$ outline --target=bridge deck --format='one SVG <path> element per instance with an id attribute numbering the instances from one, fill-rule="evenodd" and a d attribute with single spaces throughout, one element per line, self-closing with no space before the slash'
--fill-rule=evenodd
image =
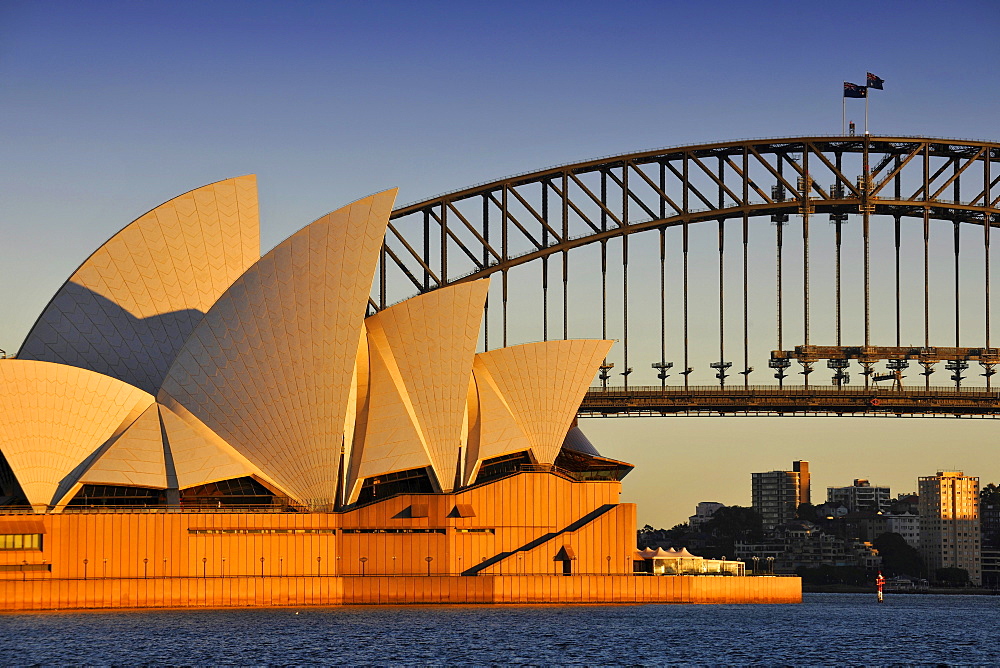
<path id="1" fill-rule="evenodd" d="M 592 388 L 587 393 L 578 412 L 581 417 L 626 415 L 649 416 L 680 414 L 703 415 L 736 414 L 757 414 L 918 415 L 925 414 L 994 417 L 1000 414 L 1000 391 L 983 387 L 956 388 L 952 387 L 904 387 L 900 389 L 870 386 L 821 387 L 735 386 L 715 386 L 661 386 Z"/>

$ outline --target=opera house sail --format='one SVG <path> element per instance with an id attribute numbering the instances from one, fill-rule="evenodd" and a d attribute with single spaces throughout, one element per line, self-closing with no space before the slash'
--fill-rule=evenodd
<path id="1" fill-rule="evenodd" d="M 563 339 L 481 351 L 481 326 L 490 280 L 470 280 L 421 294 L 376 312 L 369 298 L 396 190 L 380 191 L 319 218 L 260 256 L 256 177 L 244 176 L 208 185 L 168 201 L 129 224 L 85 260 L 47 305 L 14 358 L 0 359 L 0 597 L 13 609 L 407 602 L 797 600 L 799 590 L 776 580 L 702 578 L 693 584 L 635 574 L 635 507 L 619 501 L 620 481 L 632 466 L 600 455 L 576 425 L 576 410 L 613 341 Z"/>

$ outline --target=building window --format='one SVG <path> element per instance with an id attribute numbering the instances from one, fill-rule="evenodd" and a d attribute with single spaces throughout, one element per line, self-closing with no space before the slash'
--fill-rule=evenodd
<path id="1" fill-rule="evenodd" d="M 43 534 L 0 534 L 0 550 L 29 550 L 38 551 L 42 550 L 42 544 Z"/>
<path id="2" fill-rule="evenodd" d="M 71 509 L 103 507 L 112 507 L 125 508 L 159 506 L 165 505 L 166 497 L 165 490 L 133 486 L 113 485 L 85 484 L 67 505 Z"/>
<path id="3" fill-rule="evenodd" d="M 230 535 L 239 534 L 245 535 L 250 534 L 258 535 L 263 534 L 293 535 L 316 534 L 335 534 L 337 529 L 327 528 L 213 528 L 189 528 L 188 533 L 193 535 L 226 534 Z"/>
<path id="4" fill-rule="evenodd" d="M 367 529 L 342 529 L 342 534 L 446 534 L 445 528 L 369 528 Z"/>
<path id="5" fill-rule="evenodd" d="M 488 459 L 483 462 L 481 466 L 474 484 L 479 484 L 500 478 L 520 471 L 522 465 L 531 465 L 532 461 L 527 451 L 514 453 L 500 456 Z"/>
<path id="6" fill-rule="evenodd" d="M 563 448 L 559 453 L 554 463 L 556 467 L 571 472 L 573 478 L 579 481 L 620 481 L 632 470 L 633 466 L 619 461 L 597 456 L 590 455 Z"/>
<path id="7" fill-rule="evenodd" d="M 36 572 L 52 572 L 52 565 L 48 563 L 34 564 L 22 563 L 24 564 L 4 564 L 0 565 L 0 572 L 27 572 L 31 571 Z"/>
<path id="8" fill-rule="evenodd" d="M 259 482 L 250 476 L 230 479 L 184 489 L 180 491 L 180 505 L 185 508 L 231 508 L 236 507 L 259 508 L 274 508 L 289 505 L 288 499 L 276 495 Z"/>
<path id="9" fill-rule="evenodd" d="M 426 468 L 419 468 L 390 473 L 365 479 L 359 494 L 357 503 L 361 504 L 384 499 L 400 494 L 433 493 L 434 489 Z"/>

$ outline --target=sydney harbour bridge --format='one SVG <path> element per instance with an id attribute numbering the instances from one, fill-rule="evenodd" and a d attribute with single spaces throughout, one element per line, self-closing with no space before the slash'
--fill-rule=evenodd
<path id="1" fill-rule="evenodd" d="M 444 285 L 493 276 L 482 335 L 483 348 L 556 338 L 611 338 L 617 341 L 580 410 L 581 416 L 773 414 L 994 416 L 1000 412 L 1000 395 L 991 382 L 1000 358 L 991 338 L 991 239 L 1000 223 L 1000 144 L 934 137 L 835 136 L 772 138 L 680 146 L 605 157 L 507 177 L 396 208 L 392 214 L 369 307 L 371 311 Z"/>

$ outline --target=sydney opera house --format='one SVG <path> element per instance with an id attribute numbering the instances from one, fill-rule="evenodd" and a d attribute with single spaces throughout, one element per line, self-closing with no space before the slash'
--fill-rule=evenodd
<path id="1" fill-rule="evenodd" d="M 562 339 L 477 352 L 488 279 L 460 283 L 412 298 L 366 317 L 372 282 L 396 191 L 374 194 L 320 218 L 260 256 L 256 177 L 244 176 L 208 185 L 178 197 L 134 220 L 84 261 L 46 306 L 15 357 L 0 360 L 0 598 L 7 609 L 428 602 L 631 601 L 794 601 L 800 598 L 798 579 L 682 576 L 654 577 L 636 572 L 635 507 L 619 501 L 622 478 L 632 466 L 600 455 L 575 424 L 576 411 L 612 341 Z"/>

